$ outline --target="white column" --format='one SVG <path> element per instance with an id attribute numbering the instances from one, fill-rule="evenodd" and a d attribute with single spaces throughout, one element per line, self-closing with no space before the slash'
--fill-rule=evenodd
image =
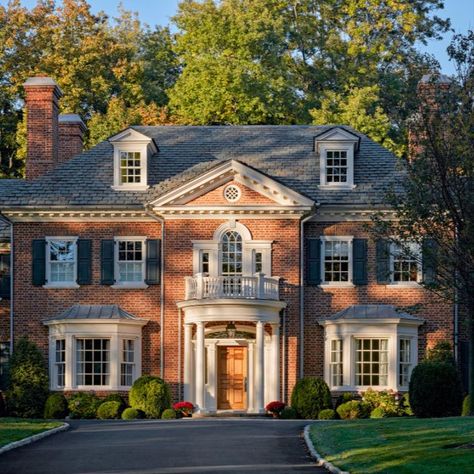
<path id="1" fill-rule="evenodd" d="M 216 366 L 217 360 L 217 339 L 207 344 L 207 368 L 208 372 L 207 389 L 207 397 L 205 405 L 207 412 L 217 410 L 217 370 Z"/>
<path id="2" fill-rule="evenodd" d="M 255 384 L 254 377 L 254 368 L 255 364 L 254 353 L 254 343 L 249 341 L 248 348 L 248 373 L 247 378 L 248 376 L 247 383 L 247 408 L 248 412 L 255 412 L 254 393 L 254 388 Z"/>
<path id="3" fill-rule="evenodd" d="M 184 385 L 183 389 L 184 399 L 188 401 L 194 402 L 194 397 L 192 391 L 192 362 L 193 358 L 192 335 L 192 324 L 185 324 L 184 327 L 184 377 L 183 381 Z"/>
<path id="4" fill-rule="evenodd" d="M 66 356 L 65 367 L 65 390 L 75 389 L 76 385 L 75 354 L 75 340 L 71 334 L 67 334 L 65 338 L 65 345 L 66 351 L 65 358 Z"/>
<path id="5" fill-rule="evenodd" d="M 263 322 L 259 321 L 256 324 L 256 354 L 255 377 L 255 400 L 256 404 L 255 408 L 257 412 L 264 413 L 264 327 Z"/>
<path id="6" fill-rule="evenodd" d="M 205 409 L 205 398 L 204 394 L 205 384 L 205 357 L 204 353 L 205 349 L 204 341 L 205 341 L 204 322 L 198 322 L 196 326 L 197 326 L 196 338 L 196 354 L 195 375 L 196 373 L 195 384 L 196 390 L 195 399 L 199 412 L 203 412 Z"/>
<path id="7" fill-rule="evenodd" d="M 273 386 L 271 392 L 274 400 L 280 400 L 280 337 L 280 333 L 279 324 L 272 324 L 272 361 L 271 368 L 273 375 Z"/>

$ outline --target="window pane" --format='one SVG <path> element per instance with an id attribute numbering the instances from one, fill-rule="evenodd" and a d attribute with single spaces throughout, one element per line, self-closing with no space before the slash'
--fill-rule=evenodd
<path id="1" fill-rule="evenodd" d="M 418 278 L 420 261 L 419 254 L 420 256 L 420 248 L 418 244 L 415 243 L 407 245 L 402 248 L 392 243 L 392 250 L 391 250 L 393 262 L 392 270 L 392 282 L 417 282 Z"/>
<path id="2" fill-rule="evenodd" d="M 120 154 L 120 178 L 122 184 L 135 183 L 140 183 L 141 181 L 142 166 L 141 163 L 141 154 L 138 152 L 126 152 L 122 151 Z"/>
<path id="3" fill-rule="evenodd" d="M 332 386 L 343 386 L 343 340 L 332 340 L 331 343 L 330 367 L 331 377 L 331 382 Z"/>
<path id="4" fill-rule="evenodd" d="M 356 358 L 355 356 L 356 385 L 371 386 L 383 386 L 387 384 L 388 364 L 388 339 L 356 339 Z"/>
<path id="5" fill-rule="evenodd" d="M 222 265 L 221 272 L 223 276 L 233 276 L 242 274 L 242 239 L 239 233 L 235 231 L 227 231 L 222 238 L 222 249 L 221 253 L 222 261 Z"/>
<path id="6" fill-rule="evenodd" d="M 109 385 L 109 363 L 110 339 L 87 339 L 83 338 L 76 340 L 76 380 L 78 385 L 96 385 L 98 386 Z"/>
<path id="7" fill-rule="evenodd" d="M 122 352 L 121 375 L 121 386 L 131 386 L 133 382 L 133 376 L 135 368 L 134 362 L 135 358 L 134 354 L 135 342 L 134 340 L 130 340 L 124 339 L 122 342 Z"/>
<path id="8" fill-rule="evenodd" d="M 118 241 L 118 270 L 119 274 L 118 277 L 120 282 L 143 282 L 144 278 L 144 266 L 143 243 L 142 241 Z"/>
<path id="9" fill-rule="evenodd" d="M 324 241 L 324 281 L 329 282 L 349 282 L 349 241 Z"/>
<path id="10" fill-rule="evenodd" d="M 50 281 L 54 283 L 61 282 L 75 282 L 75 260 L 76 262 L 75 242 L 69 241 L 51 240 L 49 243 L 49 257 Z"/>
<path id="11" fill-rule="evenodd" d="M 347 152 L 342 150 L 338 151 L 326 151 L 326 180 L 328 184 L 337 183 L 346 183 L 347 181 L 348 168 L 347 159 Z"/>

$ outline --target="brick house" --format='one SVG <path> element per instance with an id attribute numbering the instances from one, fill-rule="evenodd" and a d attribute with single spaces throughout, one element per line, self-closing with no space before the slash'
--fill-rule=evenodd
<path id="1" fill-rule="evenodd" d="M 135 379 L 142 374 L 160 375 L 170 384 L 175 399 L 191 400 L 204 412 L 223 410 L 260 412 L 270 400 L 287 400 L 298 377 L 323 376 L 334 393 L 372 388 L 406 391 L 411 371 L 430 345 L 445 339 L 458 347 L 452 307 L 423 290 L 419 283 L 431 273 L 430 264 L 405 255 L 384 241 L 370 239 L 370 214 L 384 209 L 384 196 L 391 183 L 403 176 L 395 156 L 362 134 L 345 126 L 280 126 L 130 127 L 81 154 L 84 125 L 78 116 L 57 114 L 61 91 L 51 78 L 35 77 L 25 83 L 28 118 L 28 155 L 25 180 L 0 180 L 0 211 L 4 223 L 0 235 L 0 254 L 11 255 L 12 293 L 7 285 L 9 259 L 4 258 L 3 298 L 0 302 L 0 341 L 5 343 L 28 335 L 48 356 L 51 390 L 127 391 Z"/>

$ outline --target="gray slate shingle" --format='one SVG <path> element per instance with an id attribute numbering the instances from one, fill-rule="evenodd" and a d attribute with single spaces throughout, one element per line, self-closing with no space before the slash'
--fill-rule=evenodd
<path id="1" fill-rule="evenodd" d="M 332 126 L 161 126 L 157 127 L 135 126 L 134 129 L 154 139 L 161 150 L 151 158 L 148 167 L 150 189 L 145 192 L 115 191 L 110 188 L 113 183 L 113 147 L 106 141 L 60 165 L 54 170 L 31 182 L 17 182 L 13 185 L 0 183 L 0 208 L 33 207 L 52 207 L 63 208 L 89 206 L 114 208 L 139 207 L 177 186 L 224 161 L 233 159 L 255 168 L 300 193 L 322 204 L 367 205 L 379 205 L 383 203 L 385 194 L 393 182 L 399 183 L 403 176 L 397 158 L 390 152 L 363 135 L 347 127 L 343 127 L 361 137 L 360 148 L 355 157 L 355 189 L 344 191 L 319 190 L 319 160 L 313 149 L 314 137 Z"/>
<path id="2" fill-rule="evenodd" d="M 346 320 L 350 320 L 357 319 L 355 320 L 376 319 L 398 319 L 396 318 L 415 321 L 425 321 L 422 319 L 399 310 L 393 305 L 352 305 L 343 310 L 336 313 L 329 317 L 324 319 L 325 321 Z"/>
<path id="3" fill-rule="evenodd" d="M 50 319 L 50 320 L 93 319 L 99 319 L 118 320 L 122 319 L 137 320 L 141 320 L 141 319 L 125 311 L 117 305 L 82 305 L 78 304 L 70 307 Z"/>

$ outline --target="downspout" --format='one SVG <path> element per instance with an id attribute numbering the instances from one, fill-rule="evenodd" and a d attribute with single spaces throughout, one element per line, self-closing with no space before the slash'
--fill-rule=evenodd
<path id="1" fill-rule="evenodd" d="M 1 220 L 10 226 L 10 337 L 10 346 L 9 351 L 10 357 L 13 353 L 14 347 L 14 299 L 13 301 L 14 293 L 13 289 L 14 287 L 14 273 L 13 269 L 14 265 L 14 258 L 13 251 L 14 253 L 13 236 L 13 222 L 11 221 L 0 213 L 0 220 Z"/>
<path id="2" fill-rule="evenodd" d="M 299 363 L 300 367 L 299 374 L 300 379 L 304 377 L 304 224 L 308 221 L 314 216 L 316 212 L 314 211 L 309 215 L 301 219 L 300 224 L 300 271 L 299 280 L 300 298 L 299 323 L 300 340 Z M 317 208 L 320 204 L 316 204 Z"/>
<path id="3" fill-rule="evenodd" d="M 146 214 L 151 218 L 156 221 L 161 223 L 161 247 L 160 251 L 161 255 L 160 270 L 160 377 L 164 379 L 164 312 L 164 248 L 165 232 L 164 219 L 158 216 L 146 207 Z"/>

